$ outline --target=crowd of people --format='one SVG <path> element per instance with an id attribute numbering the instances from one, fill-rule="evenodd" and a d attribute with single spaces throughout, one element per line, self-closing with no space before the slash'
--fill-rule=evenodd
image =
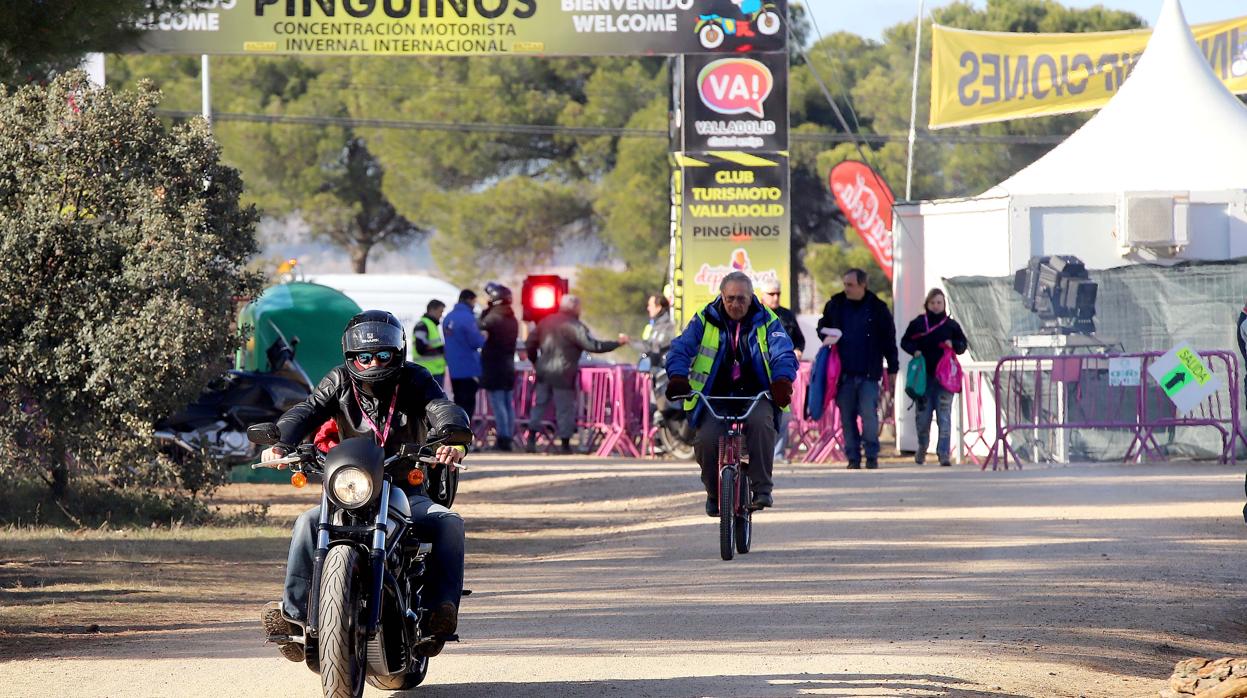
<path id="1" fill-rule="evenodd" d="M 531 328 L 524 339 L 509 288 L 495 282 L 485 285 L 486 305 L 477 318 L 477 293 L 465 288 L 449 313 L 443 301 L 433 300 L 413 330 L 414 361 L 428 370 L 468 414 L 475 414 L 478 390 L 484 389 L 495 421 L 495 450 L 509 452 L 521 445 L 529 452 L 536 452 L 541 424 L 552 410 L 555 453 L 572 454 L 579 386 L 577 375 L 582 354 L 609 352 L 626 345 L 641 354 L 644 369 L 667 372 L 665 388 L 655 399 L 659 411 L 693 387 L 709 395 L 742 396 L 768 389 L 772 406 L 755 410 L 750 462 L 756 471 L 755 493 L 769 493 L 769 473 L 775 461 L 784 459 L 792 411 L 787 403 L 800 361 L 819 360 L 833 350 L 838 368 L 833 391 L 835 408 L 840 412 L 847 469 L 878 468 L 880 406 L 890 405 L 899 367 L 898 348 L 921 361 L 926 380 L 922 395 L 909 390 L 915 406 L 917 441 L 915 463 L 925 463 L 933 420 L 938 431 L 935 453 L 940 465 L 950 465 L 952 390 L 942 386 L 935 373 L 947 354 L 962 355 L 969 346 L 960 325 L 948 316 L 944 293 L 936 288 L 927 295 L 924 313 L 913 319 L 898 340 L 889 306 L 868 288 L 867 274 L 861 269 L 849 269 L 842 278 L 843 290 L 828 299 L 817 325 L 820 353 L 807 356 L 805 336 L 794 313 L 782 304 L 783 288 L 777 280 L 763 280 L 756 289 L 749 275 L 734 272 L 723 279 L 719 297 L 695 314 L 681 333 L 672 320 L 670 299 L 658 292 L 645 299 L 649 320 L 636 341 L 623 334 L 612 340 L 597 339 L 580 319 L 580 301 L 574 295 L 563 295 L 558 310 Z M 516 417 L 514 391 L 517 359 L 530 361 L 535 374 L 533 424 L 518 444 Z M 694 450 L 704 470 L 718 437 L 713 429 L 700 429 L 702 413 L 693 399 L 683 405 L 698 435 Z M 703 345 L 709 327 L 716 330 L 715 344 Z M 709 364 L 697 371 L 698 354 Z M 767 444 L 768 453 L 751 453 Z"/>

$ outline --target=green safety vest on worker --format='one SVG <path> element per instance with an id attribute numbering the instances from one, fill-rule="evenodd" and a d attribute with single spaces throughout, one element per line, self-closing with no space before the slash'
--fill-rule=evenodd
<path id="1" fill-rule="evenodd" d="M 417 354 L 413 357 L 414 363 L 425 368 L 435 377 L 440 377 L 444 375 L 447 369 L 447 364 L 444 354 L 425 356 Z M 443 348 L 445 344 L 437 322 L 426 316 L 421 318 L 421 322 L 429 335 L 426 344 L 429 348 Z"/>
<path id="2" fill-rule="evenodd" d="M 703 332 L 698 352 L 692 363 L 689 373 L 690 386 L 697 391 L 704 391 L 721 344 L 721 333 L 718 327 L 706 321 L 704 309 L 696 314 L 702 322 Z M 767 313 L 768 319 L 758 327 L 756 332 L 759 349 L 766 372 L 767 384 L 771 382 L 771 371 L 767 330 L 771 321 L 778 321 L 778 316 L 771 310 L 763 305 L 763 309 Z M 694 397 L 684 401 L 684 409 L 692 412 L 698 399 Z M 781 411 L 790 412 L 790 407 L 784 407 Z"/>

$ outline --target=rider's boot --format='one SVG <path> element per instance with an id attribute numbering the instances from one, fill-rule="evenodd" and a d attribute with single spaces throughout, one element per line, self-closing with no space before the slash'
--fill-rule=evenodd
<path id="1" fill-rule="evenodd" d="M 303 643 L 287 639 L 293 637 L 301 637 L 304 633 L 302 626 L 298 622 L 288 618 L 282 613 L 280 602 L 271 602 L 266 604 L 262 612 L 262 625 L 267 636 L 267 640 L 276 644 L 282 656 L 293 662 L 303 662 L 305 657 Z"/>
<path id="2" fill-rule="evenodd" d="M 457 639 L 455 634 L 457 629 L 457 608 L 454 603 L 447 601 L 430 611 L 424 632 L 426 637 L 413 648 L 417 656 L 432 657 L 437 656 L 442 650 L 446 641 L 450 639 Z"/>

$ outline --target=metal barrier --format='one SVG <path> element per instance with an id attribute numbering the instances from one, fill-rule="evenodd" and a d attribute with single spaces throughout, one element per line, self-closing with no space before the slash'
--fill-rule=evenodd
<path id="1" fill-rule="evenodd" d="M 1212 373 L 1221 377 L 1223 386 L 1186 416 L 1178 415 L 1172 403 L 1148 375 L 1148 367 L 1163 354 L 1159 352 L 1054 356 L 1009 356 L 998 361 L 992 381 L 995 406 L 995 439 L 981 468 L 1008 468 L 1011 456 L 1019 468 L 1024 461 L 1020 453 L 1030 455 L 1032 461 L 1068 462 L 1071 455 L 1080 451 L 1080 431 L 1119 432 L 1118 439 L 1125 444 L 1123 462 L 1165 458 L 1169 449 L 1158 441 L 1158 434 L 1167 433 L 1171 444 L 1176 444 L 1175 431 L 1180 428 L 1215 428 L 1220 440 L 1219 461 L 1235 463 L 1237 441 L 1247 445 L 1247 438 L 1241 433 L 1239 418 L 1239 374 L 1237 356 L 1227 351 L 1200 351 L 1200 356 L 1209 363 Z M 1110 360 L 1137 360 L 1140 366 L 1138 385 L 1112 385 L 1109 376 Z"/>

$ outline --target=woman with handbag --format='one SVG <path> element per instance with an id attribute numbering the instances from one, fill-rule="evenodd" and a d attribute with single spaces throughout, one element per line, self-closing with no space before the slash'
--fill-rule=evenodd
<path id="1" fill-rule="evenodd" d="M 945 294 L 939 289 L 933 289 L 926 295 L 925 312 L 910 322 L 900 342 L 901 349 L 913 356 L 912 362 L 923 362 L 925 366 L 925 389 L 917 396 L 907 387 L 907 392 L 915 399 L 918 442 L 915 458 L 916 464 L 923 464 L 929 443 L 931 420 L 934 413 L 938 427 L 937 455 L 941 466 L 950 466 L 951 414 L 953 395 L 961 390 L 960 379 L 961 372 L 956 356 L 967 351 L 968 343 L 961 326 L 947 315 Z"/>

